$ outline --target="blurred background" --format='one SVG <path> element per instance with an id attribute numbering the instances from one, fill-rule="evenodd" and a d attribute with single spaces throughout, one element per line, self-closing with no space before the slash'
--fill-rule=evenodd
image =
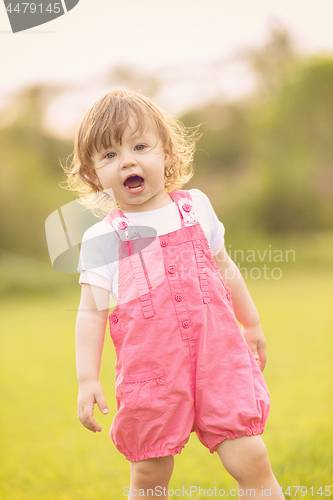
<path id="1" fill-rule="evenodd" d="M 295 265 L 306 257 L 314 264 L 331 257 L 329 242 L 325 253 L 324 241 L 329 241 L 333 226 L 333 53 L 307 54 L 298 49 L 299 42 L 292 31 L 280 20 L 268 21 L 266 37 L 261 45 L 239 47 L 232 56 L 162 66 L 158 71 L 148 70 L 135 63 L 118 63 L 91 75 L 88 80 L 68 84 L 32 83 L 22 86 L 19 90 L 3 92 L 0 135 L 2 157 L 1 210 L 4 215 L 0 220 L 1 236 L 0 251 L 1 293 L 47 289 L 58 283 L 60 287 L 64 277 L 55 276 L 50 268 L 43 225 L 48 215 L 63 204 L 75 199 L 75 195 L 58 187 L 65 180 L 59 162 L 65 163 L 72 151 L 72 141 L 76 125 L 87 108 L 105 91 L 119 87 L 140 90 L 190 126 L 199 125 L 202 134 L 195 157 L 195 176 L 186 187 L 200 187 L 209 197 L 220 219 L 226 225 L 226 238 L 232 252 L 240 245 L 274 244 L 277 249 L 292 245 L 296 254 Z M 322 254 L 320 258 L 305 249 L 316 243 Z M 38 266 L 43 277 L 35 279 Z"/>
<path id="2" fill-rule="evenodd" d="M 43 226 L 48 215 L 76 197 L 61 187 L 65 179 L 60 165 L 71 155 L 74 130 L 85 110 L 104 92 L 117 87 L 140 90 L 189 126 L 200 125 L 201 136 L 195 156 L 195 175 L 186 187 L 204 190 L 226 228 L 226 248 L 241 269 L 260 312 L 268 343 L 269 361 L 265 373 L 272 396 L 272 411 L 265 437 L 280 484 L 297 484 L 318 487 L 332 484 L 332 453 L 328 446 L 332 438 L 332 371 L 333 185 L 333 43 L 326 29 L 333 10 L 324 2 L 326 10 L 310 9 L 299 2 L 281 2 L 280 8 L 269 8 L 262 2 L 253 2 L 252 10 L 242 1 L 231 7 L 234 23 L 220 15 L 230 7 L 228 2 L 183 2 L 178 13 L 176 4 L 162 2 L 158 8 L 148 1 L 140 6 L 131 1 L 111 8 L 101 1 L 91 19 L 86 11 L 88 3 L 84 1 L 65 18 L 58 19 L 34 34 L 18 34 L 13 42 L 16 52 L 7 67 L 0 91 L 1 208 L 0 229 L 0 288 L 3 331 L 1 346 L 3 355 L 1 393 L 4 401 L 0 415 L 4 431 L 1 499 L 71 499 L 120 498 L 123 485 L 128 484 L 127 462 L 112 448 L 106 433 L 112 419 L 114 353 L 108 341 L 102 371 L 111 411 L 101 439 L 80 427 L 75 415 L 76 388 L 74 350 L 74 325 L 79 296 L 78 274 L 59 274 L 51 268 Z M 173 479 L 175 487 L 192 484 L 224 486 L 234 484 L 226 475 L 222 476 L 215 456 L 212 466 L 195 463 L 194 456 L 205 457 L 205 452 L 191 439 L 189 455 L 179 457 L 179 468 Z M 43 57 L 34 61 L 33 70 L 24 72 L 29 47 L 36 51 L 39 46 Z M 82 37 L 89 22 L 93 24 L 92 34 Z M 94 487 L 84 483 L 91 476 Z M 10 34 L 2 31 L 2 41 Z M 123 16 L 130 7 L 131 17 Z M 45 51 L 52 46 L 50 58 Z"/>

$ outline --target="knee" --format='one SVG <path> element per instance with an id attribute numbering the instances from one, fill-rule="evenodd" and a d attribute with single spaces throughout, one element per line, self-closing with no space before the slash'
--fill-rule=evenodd
<path id="1" fill-rule="evenodd" d="M 248 437 L 247 445 L 248 445 L 245 449 L 247 453 L 249 460 L 256 464 L 264 464 L 269 463 L 268 455 L 266 447 L 261 437 L 259 436 Z"/>
<path id="2" fill-rule="evenodd" d="M 250 451 L 248 460 L 252 465 L 252 475 L 254 469 L 257 476 L 261 476 L 263 477 L 271 473 L 271 468 L 269 459 L 266 447 L 264 443 L 260 438 L 261 443 Z M 251 466 L 250 469 L 251 471 Z"/>
<path id="3" fill-rule="evenodd" d="M 167 486 L 170 480 L 172 474 L 174 461 L 173 456 L 168 456 L 166 457 L 162 457 L 149 459 L 136 462 L 131 462 L 131 482 L 136 485 L 146 488 L 153 488 L 157 486 Z"/>
<path id="4" fill-rule="evenodd" d="M 271 473 L 271 469 L 266 447 L 260 436 L 253 436 L 249 437 L 245 437 L 223 442 L 217 450 L 223 464 L 228 472 L 239 482 L 247 481 L 254 478 L 263 478 Z"/>

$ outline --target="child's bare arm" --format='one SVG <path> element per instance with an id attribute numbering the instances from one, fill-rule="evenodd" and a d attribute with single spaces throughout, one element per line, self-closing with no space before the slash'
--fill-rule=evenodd
<path id="1" fill-rule="evenodd" d="M 76 324 L 76 355 L 77 373 L 79 385 L 78 406 L 78 415 L 81 422 L 86 428 L 94 432 L 101 432 L 101 426 L 98 425 L 93 416 L 94 410 L 94 404 L 96 403 L 102 413 L 107 413 L 108 409 L 103 390 L 99 380 L 99 375 L 103 345 L 104 343 L 105 331 L 108 314 L 109 298 L 109 292 L 100 288 L 84 284 L 82 287 L 81 299 Z"/>
<path id="2" fill-rule="evenodd" d="M 215 261 L 223 280 L 231 290 L 233 306 L 236 318 L 241 323 L 244 336 L 246 341 L 254 355 L 259 357 L 259 365 L 262 372 L 266 363 L 266 344 L 264 336 L 261 329 L 259 315 L 241 274 L 237 266 L 231 259 L 224 248 L 219 254 L 215 256 Z"/>

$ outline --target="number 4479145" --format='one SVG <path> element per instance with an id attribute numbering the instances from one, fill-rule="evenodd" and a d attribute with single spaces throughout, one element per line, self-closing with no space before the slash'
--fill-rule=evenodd
<path id="1" fill-rule="evenodd" d="M 284 491 L 283 492 L 282 485 L 277 492 L 277 493 L 282 495 L 282 494 L 290 496 L 296 496 L 298 492 L 301 496 L 311 495 L 312 496 L 316 495 L 323 496 L 331 496 L 331 486 L 320 486 L 318 490 L 316 492 L 314 487 L 298 486 L 288 486 L 288 488 Z M 322 489 L 325 488 L 325 490 Z M 292 490 L 293 487 L 293 492 Z"/>
<path id="2" fill-rule="evenodd" d="M 12 13 L 16 12 L 17 13 L 29 13 L 33 14 L 37 11 L 43 12 L 43 4 L 30 3 L 21 2 L 12 7 L 12 3 L 9 3 L 6 8 L 7 12 Z M 61 3 L 58 2 L 53 4 L 51 3 L 44 7 L 44 12 L 54 13 L 57 14 L 61 11 L 60 7 Z"/>

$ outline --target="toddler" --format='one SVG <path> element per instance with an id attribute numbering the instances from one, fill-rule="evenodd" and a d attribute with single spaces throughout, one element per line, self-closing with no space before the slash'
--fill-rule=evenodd
<path id="1" fill-rule="evenodd" d="M 239 271 L 226 252 L 224 245 L 224 229 L 205 194 L 195 188 L 188 191 L 179 189 L 191 178 L 195 135 L 141 94 L 117 89 L 100 98 L 84 116 L 76 135 L 73 165 L 68 172 L 70 186 L 83 194 L 95 193 L 99 201 L 113 203 L 112 209 L 105 218 L 86 231 L 82 245 L 79 270 L 82 293 L 76 324 L 77 373 L 79 382 L 78 415 L 81 422 L 88 430 L 101 432 L 101 427 L 94 419 L 94 403 L 103 414 L 109 411 L 99 379 L 99 372 L 107 318 L 110 293 L 117 304 L 109 316 L 110 333 L 116 350 L 116 389 L 117 411 L 111 426 L 110 435 L 116 447 L 130 462 L 131 481 L 128 499 L 132 500 L 144 492 L 144 497 L 166 496 L 173 467 L 173 457 L 181 452 L 193 430 L 210 453 L 217 452 L 226 470 L 237 480 L 241 495 L 263 496 L 261 491 L 269 489 L 271 498 L 281 500 L 283 496 L 271 469 L 266 449 L 261 437 L 269 411 L 269 394 L 262 373 L 266 360 L 265 340 L 260 325 L 259 316 Z"/>

